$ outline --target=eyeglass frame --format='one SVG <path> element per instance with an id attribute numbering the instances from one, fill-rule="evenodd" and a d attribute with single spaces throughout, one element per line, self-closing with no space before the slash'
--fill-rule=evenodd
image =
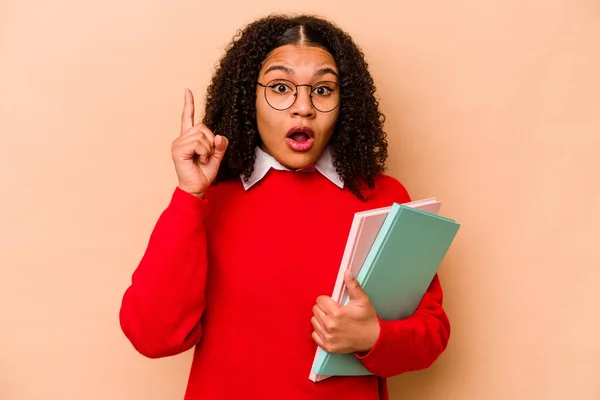
<path id="1" fill-rule="evenodd" d="M 308 84 L 297 84 L 291 80 L 285 79 L 273 79 L 264 84 L 258 81 L 255 83 L 264 88 L 264 94 L 265 100 L 269 106 L 275 110 L 280 111 L 285 111 L 289 109 L 294 105 L 298 98 L 298 87 L 302 87 L 302 86 L 310 88 L 310 92 L 309 96 L 311 104 L 316 110 L 322 113 L 329 113 L 333 111 L 338 108 L 341 103 L 341 93 L 337 104 L 332 109 L 327 111 L 323 111 L 317 108 L 314 103 L 312 95 L 313 91 L 313 86 L 323 83 L 332 83 L 337 86 L 339 91 L 340 84 L 336 82 L 327 80 L 323 81 L 319 81 L 312 85 Z M 291 105 L 283 109 L 276 108 L 271 105 L 267 98 L 267 94 L 266 90 L 269 86 L 268 84 L 274 81 L 284 81 L 289 82 L 295 86 L 294 100 Z"/>

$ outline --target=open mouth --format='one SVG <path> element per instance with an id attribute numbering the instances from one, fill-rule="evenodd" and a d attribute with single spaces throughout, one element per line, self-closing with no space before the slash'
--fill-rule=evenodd
<path id="1" fill-rule="evenodd" d="M 309 150 L 312 146 L 314 142 L 314 133 L 309 127 L 298 126 L 293 128 L 288 131 L 287 140 L 288 145 L 292 150 L 301 152 Z"/>
<path id="2" fill-rule="evenodd" d="M 294 132 L 292 135 L 288 136 L 291 139 L 297 142 L 304 142 L 308 140 L 310 138 L 308 134 L 304 132 Z"/>

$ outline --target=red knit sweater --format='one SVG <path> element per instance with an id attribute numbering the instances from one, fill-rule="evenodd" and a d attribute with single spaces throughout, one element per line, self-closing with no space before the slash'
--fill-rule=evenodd
<path id="1" fill-rule="evenodd" d="M 410 201 L 408 193 L 398 181 L 386 175 L 379 176 L 367 202 L 362 202 L 347 190 L 339 188 L 317 172 L 292 172 L 271 170 L 262 181 L 246 191 L 238 178 L 211 187 L 202 200 L 176 188 L 169 205 L 160 217 L 151 236 L 145 253 L 122 300 L 120 319 L 122 330 L 139 352 L 151 358 L 171 356 L 195 347 L 185 400 L 241 399 L 334 400 L 372 400 L 388 398 L 385 377 L 428 367 L 446 347 L 450 329 L 447 317 L 442 307 L 442 291 L 436 275 L 416 314 L 406 320 L 380 321 L 381 333 L 373 349 L 364 356 L 356 355 L 374 375 L 357 377 L 333 377 L 315 384 L 308 379 L 316 348 L 311 336 L 312 308 L 319 294 L 331 296 L 354 212 Z"/>

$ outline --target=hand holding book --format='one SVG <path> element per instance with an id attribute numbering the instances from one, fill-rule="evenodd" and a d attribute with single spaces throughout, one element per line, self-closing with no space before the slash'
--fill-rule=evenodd
<path id="1" fill-rule="evenodd" d="M 460 226 L 456 221 L 438 215 L 441 203 L 433 198 L 417 201 L 356 213 L 350 231 L 331 299 L 336 301 L 340 308 L 335 308 L 328 302 L 331 312 L 335 312 L 353 304 L 367 304 L 375 310 L 375 316 L 384 321 L 408 319 L 416 310 L 433 279 Z M 332 376 L 352 376 L 372 374 L 354 354 L 341 354 L 341 350 L 347 351 L 354 348 L 369 348 L 365 343 L 352 347 L 339 336 L 333 336 L 329 331 L 329 340 L 323 344 L 339 352 L 329 351 L 319 343 L 309 377 L 315 383 Z M 365 296 L 354 292 L 355 299 L 350 297 L 350 289 L 345 277 L 349 270 Z M 366 334 L 369 346 L 373 347 L 372 337 Z"/>
<path id="2" fill-rule="evenodd" d="M 346 305 L 341 305 L 330 296 L 319 296 L 313 310 L 313 316 L 311 320 L 314 329 L 312 337 L 319 347 L 330 353 L 341 353 L 368 352 L 373 346 L 378 338 L 380 329 L 377 314 L 368 296 L 363 290 L 358 282 L 348 269 L 343 278 L 348 289 L 349 300 Z"/>

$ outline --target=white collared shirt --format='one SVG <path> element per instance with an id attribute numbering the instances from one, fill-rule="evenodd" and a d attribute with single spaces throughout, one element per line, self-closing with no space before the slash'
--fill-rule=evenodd
<path id="1" fill-rule="evenodd" d="M 262 179 L 264 178 L 267 173 L 271 168 L 284 171 L 290 171 L 290 169 L 286 168 L 270 155 L 258 147 L 256 149 L 256 157 L 253 172 L 249 178 L 248 182 L 243 181 L 243 175 L 240 175 L 245 189 L 247 190 Z M 330 147 L 326 147 L 323 153 L 314 165 L 314 168 L 333 183 L 342 189 L 344 186 L 343 181 L 337 172 L 333 164 L 333 155 Z M 311 168 L 295 170 L 298 172 L 306 171 L 310 171 L 313 169 Z"/>

